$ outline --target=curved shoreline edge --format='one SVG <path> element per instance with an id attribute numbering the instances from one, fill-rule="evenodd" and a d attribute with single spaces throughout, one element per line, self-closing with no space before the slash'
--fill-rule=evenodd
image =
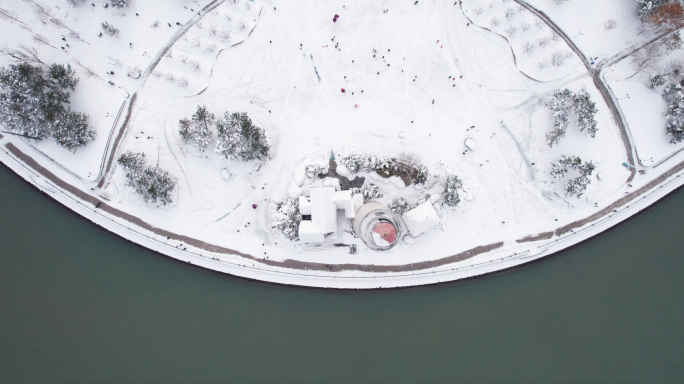
<path id="1" fill-rule="evenodd" d="M 166 256 L 194 266 L 242 278 L 286 285 L 339 289 L 375 289 L 408 287 L 435 284 L 466 279 L 514 268 L 544 258 L 578 244 L 611 228 L 639 213 L 684 184 L 684 161 L 677 164 L 645 185 L 619 199 L 610 205 L 587 217 L 542 234 L 532 234 L 516 241 L 500 242 L 479 246 L 445 258 L 403 265 L 373 265 L 343 264 L 329 265 L 288 259 L 284 261 L 265 260 L 151 226 L 138 218 L 109 206 L 103 201 L 63 181 L 10 142 L 6 142 L 0 149 L 0 162 L 37 189 L 86 219 L 107 230 L 134 243 Z M 188 244 L 189 250 L 183 250 L 164 242 L 168 238 Z M 471 262 L 467 262 L 476 256 L 481 256 Z"/>

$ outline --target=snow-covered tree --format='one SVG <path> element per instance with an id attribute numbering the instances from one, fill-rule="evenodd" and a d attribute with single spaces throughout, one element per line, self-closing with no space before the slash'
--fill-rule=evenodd
<path id="1" fill-rule="evenodd" d="M 362 167 L 364 160 L 363 156 L 356 154 L 350 154 L 340 159 L 340 163 L 345 166 L 346 169 L 351 173 L 356 173 L 363 168 Z"/>
<path id="2" fill-rule="evenodd" d="M 666 131 L 668 135 L 672 135 L 673 137 L 669 142 L 675 144 L 684 141 L 684 126 L 680 120 L 676 119 L 669 119 L 666 127 Z"/>
<path id="3" fill-rule="evenodd" d="M 553 131 L 546 135 L 550 148 L 555 144 L 557 144 L 560 139 L 565 136 L 568 124 L 569 124 L 569 113 L 573 106 L 573 93 L 568 89 L 561 90 L 555 90 L 554 93 L 553 98 L 547 107 L 552 110 L 555 119 Z"/>
<path id="4" fill-rule="evenodd" d="M 256 160 L 264 160 L 269 159 L 270 147 L 263 129 L 254 125 L 246 113 L 231 113 L 226 112 L 223 118 L 217 120 L 216 125 L 218 133 L 218 139 L 216 152 L 224 156 L 226 159 L 247 161 Z"/>
<path id="5" fill-rule="evenodd" d="M 552 163 L 552 167 L 551 174 L 554 178 L 561 179 L 565 178 L 571 168 L 576 171 L 578 175 L 574 178 L 569 179 L 564 186 L 566 193 L 571 196 L 580 194 L 585 190 L 590 182 L 589 178 L 595 169 L 595 164 L 591 161 L 584 163 L 578 156 L 567 156 L 563 155 L 561 159 Z"/>
<path id="6" fill-rule="evenodd" d="M 111 3 L 113 7 L 120 8 L 128 7 L 130 2 L 130 0 L 109 0 Z"/>
<path id="7" fill-rule="evenodd" d="M 190 119 L 185 118 L 179 121 L 180 130 L 179 131 L 182 141 L 187 145 L 192 145 L 203 151 L 207 148 L 208 144 L 212 142 L 212 135 L 209 127 L 215 122 L 215 116 L 211 113 L 207 111 L 206 106 L 198 106 L 196 111 Z"/>
<path id="8" fill-rule="evenodd" d="M 455 175 L 448 175 L 445 179 L 442 185 L 443 189 L 442 195 L 442 199 L 445 204 L 452 207 L 456 207 L 460 202 L 460 198 L 458 193 L 458 189 L 462 188 L 462 181 Z"/>
<path id="9" fill-rule="evenodd" d="M 598 129 L 597 128 L 597 123 L 595 119 L 595 116 L 597 112 L 596 104 L 592 101 L 590 96 L 586 89 L 582 89 L 578 93 L 574 95 L 573 101 L 574 101 L 573 109 L 577 115 L 577 123 L 581 131 L 587 130 L 591 137 L 594 138 Z"/>
<path id="10" fill-rule="evenodd" d="M 656 9 L 670 2 L 670 0 L 636 0 L 637 5 L 636 16 L 642 21 L 646 21 L 649 15 Z"/>
<path id="11" fill-rule="evenodd" d="M 375 184 L 369 183 L 370 184 L 365 184 L 360 188 L 352 188 L 351 191 L 352 194 L 362 194 L 364 198 L 364 201 L 368 201 L 372 199 L 379 198 L 383 197 L 383 194 L 379 190 L 379 189 Z"/>
<path id="12" fill-rule="evenodd" d="M 101 24 L 102 31 L 109 36 L 116 37 L 120 36 L 119 35 L 119 30 L 107 22 L 106 21 Z"/>
<path id="13" fill-rule="evenodd" d="M 668 51 L 674 51 L 682 48 L 683 43 L 679 32 L 675 32 L 662 38 L 660 41 L 661 46 L 665 48 Z"/>
<path id="14" fill-rule="evenodd" d="M 592 101 L 588 92 L 584 88 L 576 94 L 567 89 L 555 90 L 553 98 L 547 106 L 552 110 L 555 119 L 553 130 L 545 136 L 550 147 L 551 147 L 565 137 L 567 128 L 570 122 L 570 112 L 574 112 L 577 116 L 577 124 L 581 131 L 585 130 L 594 138 L 598 130 L 595 118 L 597 111 L 596 104 Z"/>
<path id="15" fill-rule="evenodd" d="M 163 205 L 169 204 L 172 200 L 171 194 L 177 183 L 176 178 L 157 166 L 145 166 L 144 161 L 144 154 L 140 153 L 135 153 L 128 151 L 121 155 L 117 162 L 126 170 L 127 185 L 133 188 L 134 192 L 140 196 L 145 202 L 152 203 L 159 203 Z"/>
<path id="16" fill-rule="evenodd" d="M 388 206 L 388 207 L 391 211 L 395 213 L 402 214 L 407 211 L 411 209 L 407 201 L 401 197 L 397 197 L 392 200 L 392 201 Z"/>
<path id="17" fill-rule="evenodd" d="M 649 78 L 651 85 L 651 89 L 655 90 L 657 88 L 665 84 L 667 80 L 666 81 L 666 77 L 660 74 L 656 74 L 655 76 L 649 76 Z"/>
<path id="18" fill-rule="evenodd" d="M 300 215 L 298 199 L 288 199 L 287 201 L 278 204 L 276 212 L 274 215 L 272 228 L 280 230 L 288 239 L 294 241 L 299 240 L 298 232 L 301 219 L 301 215 Z"/>
<path id="19" fill-rule="evenodd" d="M 0 120 L 8 131 L 26 136 L 38 140 L 49 138 L 54 138 L 58 144 L 73 152 L 79 147 L 84 145 L 89 141 L 95 138 L 95 130 L 87 123 L 88 115 L 71 111 L 65 107 L 70 103 L 70 91 L 74 91 L 78 81 L 71 67 L 57 64 L 50 65 L 47 70 L 40 66 L 33 66 L 27 63 L 22 63 L 17 65 L 11 65 L 7 68 L 0 68 Z"/>
<path id="20" fill-rule="evenodd" d="M 307 164 L 305 168 L 305 172 L 308 178 L 312 179 L 319 175 L 322 171 L 323 167 L 318 164 Z"/>

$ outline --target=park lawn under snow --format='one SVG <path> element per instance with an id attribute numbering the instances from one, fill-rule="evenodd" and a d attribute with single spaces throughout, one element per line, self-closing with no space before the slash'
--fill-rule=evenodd
<path id="1" fill-rule="evenodd" d="M 605 201 L 612 201 L 629 173 L 622 165 L 624 155 L 620 137 L 591 79 L 581 73 L 542 83 L 528 79 L 513 62 L 509 44 L 494 33 L 470 27 L 460 8 L 447 3 L 427 2 L 390 5 L 364 1 L 345 1 L 345 6 L 310 0 L 286 3 L 266 3 L 253 33 L 243 43 L 219 54 L 208 85 L 199 96 L 160 91 L 152 78 L 141 92 L 124 150 L 145 152 L 148 164 L 157 164 L 179 178 L 174 204 L 159 208 L 145 203 L 125 185 L 124 170 L 118 169 L 107 192 L 112 196 L 112 204 L 155 225 L 245 252 L 274 259 L 297 258 L 303 260 L 388 264 L 445 257 L 478 245 L 517 238 L 555 228 L 558 217 L 565 221 L 586 216 Z M 443 207 L 439 213 L 444 223 L 412 245 L 401 243 L 389 253 L 367 252 L 363 246 L 358 255 L 348 255 L 346 249 L 307 253 L 270 227 L 277 203 L 288 199 L 294 170 L 306 158 L 328 159 L 332 150 L 337 158 L 352 153 L 397 157 L 402 152 L 417 153 L 434 174 L 458 174 L 468 194 L 456 209 Z M 214 144 L 204 153 L 181 145 L 177 121 L 192 114 L 199 103 L 214 113 L 245 111 L 268 134 L 272 147 L 272 159 L 265 164 L 228 162 L 213 152 Z M 576 92 L 584 86 L 598 106 L 599 131 L 595 138 L 578 131 L 573 122 L 561 144 L 549 149 L 544 136 L 553 126 L 553 117 L 545 105 L 554 89 L 566 87 Z M 596 162 L 602 181 L 592 176 L 588 191 L 580 197 L 565 198 L 562 183 L 549 175 L 551 163 L 565 154 Z M 414 205 L 425 191 L 378 182 L 387 199 L 402 195 Z M 464 154 L 466 137 L 476 140 L 478 150 Z M 192 69 L 176 66 L 179 75 L 191 77 Z M 224 4 L 217 10 L 221 13 L 244 4 Z M 336 24 L 331 21 L 334 14 L 341 15 Z M 173 60 L 184 49 L 174 49 Z"/>

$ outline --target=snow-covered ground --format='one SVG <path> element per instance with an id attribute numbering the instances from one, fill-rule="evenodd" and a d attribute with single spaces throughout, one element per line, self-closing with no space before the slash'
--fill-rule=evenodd
<path id="1" fill-rule="evenodd" d="M 652 171 L 627 185 L 626 151 L 611 113 L 579 58 L 534 15 L 511 1 L 481 2 L 467 0 L 460 6 L 439 1 L 401 2 L 240 1 L 226 1 L 204 16 L 196 12 L 210 1 L 169 0 L 165 6 L 133 0 L 129 9 L 103 8 L 104 1 L 78 2 L 76 9 L 61 1 L 52 4 L 52 17 L 59 17 L 88 43 L 74 41 L 48 17 L 43 25 L 31 2 L 0 1 L 0 8 L 10 9 L 57 48 L 37 45 L 43 61 L 72 64 L 81 79 L 71 108 L 89 113 L 99 138 L 72 154 L 45 140 L 31 149 L 21 138 L 5 137 L 62 179 L 84 191 L 107 198 L 107 204 L 162 229 L 261 258 L 332 264 L 399 265 L 441 259 L 483 245 L 505 242 L 501 249 L 469 259 L 470 265 L 513 254 L 515 258 L 488 271 L 527 262 L 552 253 L 515 241 L 524 237 L 550 231 L 589 216 L 658 176 Z M 380 186 L 384 204 L 401 195 L 414 206 L 436 190 L 441 176 L 454 173 L 463 180 L 464 194 L 457 208 L 437 204 L 443 225 L 415 240 L 400 243 L 389 252 L 373 252 L 346 233 L 341 240 L 358 245 L 360 252 L 351 256 L 345 247 L 311 252 L 272 228 L 276 204 L 299 193 L 292 187 L 303 159 L 320 159 L 324 166 L 332 152 L 338 159 L 352 152 L 393 158 L 407 152 L 417 155 L 433 174 L 425 189 L 368 173 L 357 174 Z M 588 57 L 613 55 L 638 41 L 633 3 L 618 7 L 615 2 L 575 0 L 558 5 L 550 0 L 529 1 L 556 21 Z M 199 104 L 220 117 L 226 112 L 247 112 L 255 124 L 265 129 L 272 147 L 272 157 L 266 163 L 226 161 L 213 151 L 214 142 L 205 153 L 181 144 L 178 121 L 192 115 Z M 663 100 L 640 81 L 611 78 L 617 69 L 606 76 L 624 114 L 641 160 L 652 156 L 655 162 L 668 156 L 675 146 L 660 143 Z M 158 165 L 179 179 L 171 206 L 144 203 L 126 183 L 124 170 L 117 168 L 104 191 L 94 191 L 105 156 L 112 150 L 143 152 L 149 165 Z M 595 138 L 579 131 L 573 119 L 561 144 L 549 148 L 545 138 L 555 121 L 546 105 L 555 89 L 586 90 L 597 105 L 598 132 Z M 563 155 L 576 155 L 597 165 L 587 191 L 578 197 L 566 197 L 561 180 L 550 177 L 551 164 Z M 35 44 L 32 35 L 19 22 L 1 21 L 8 31 L 6 44 Z M 113 124 L 120 110 L 127 115 L 128 95 L 137 94 L 122 143 L 113 149 L 109 139 L 124 125 L 123 115 Z M 160 244 L 141 239 L 132 240 L 177 258 L 161 237 L 147 234 Z M 119 37 L 98 36 L 100 22 L 107 21 L 121 29 Z M 566 55 L 562 65 L 541 65 L 557 51 Z M 380 286 L 409 285 L 440 281 L 433 278 L 410 283 L 389 282 Z M 617 29 L 604 31 L 604 19 L 617 19 Z M 137 68 L 150 77 L 126 76 L 128 68 Z M 221 260 L 239 265 L 241 256 L 221 256 Z M 464 141 L 470 137 L 478 147 L 467 152 Z M 179 30 L 192 19 L 196 23 L 180 37 Z M 259 278 L 277 282 L 274 269 Z M 247 274 L 212 266 L 213 259 L 204 266 L 241 275 Z M 71 47 L 62 51 L 61 33 Z M 333 286 L 309 281 L 292 284 Z M 536 45 L 532 51 L 524 52 L 527 41 Z M 24 177 L 47 188 L 37 177 Z M 1 56 L 2 66 L 12 62 L 7 56 Z M 484 272 L 449 276 L 456 279 Z M 9 158 L 3 142 L 3 163 Z M 588 18 L 579 8 L 594 12 Z M 155 67 L 154 56 L 164 55 Z M 110 216 L 104 222 L 121 223 Z"/>

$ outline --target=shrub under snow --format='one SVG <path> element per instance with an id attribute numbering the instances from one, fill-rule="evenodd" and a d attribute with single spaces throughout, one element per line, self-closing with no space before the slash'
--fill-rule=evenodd
<path id="1" fill-rule="evenodd" d="M 445 179 L 443 183 L 443 189 L 442 196 L 443 202 L 447 205 L 452 207 L 456 207 L 460 202 L 460 198 L 458 193 L 458 189 L 462 188 L 462 181 L 455 175 L 448 175 Z"/>
<path id="2" fill-rule="evenodd" d="M 352 194 L 362 194 L 364 198 L 364 201 L 368 201 L 375 198 L 380 198 L 384 196 L 379 190 L 377 186 L 371 183 L 369 184 L 365 184 L 360 188 L 352 188 L 351 191 Z"/>

